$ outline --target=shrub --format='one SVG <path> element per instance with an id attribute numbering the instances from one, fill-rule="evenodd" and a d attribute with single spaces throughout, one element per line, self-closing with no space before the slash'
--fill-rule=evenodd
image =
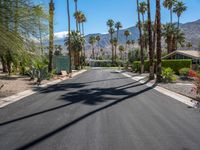
<path id="1" fill-rule="evenodd" d="M 164 82 L 169 82 L 176 81 L 176 77 L 173 70 L 170 68 L 163 68 L 162 73 L 162 77 Z"/>
<path id="2" fill-rule="evenodd" d="M 179 70 L 179 75 L 185 78 L 187 78 L 189 75 L 190 68 L 183 68 Z"/>
<path id="3" fill-rule="evenodd" d="M 192 64 L 192 60 L 186 59 L 181 59 L 179 60 L 162 60 L 162 67 L 165 68 L 170 68 L 177 74 L 179 74 L 179 70 L 183 68 L 191 68 Z M 133 70 L 138 72 L 138 71 L 142 70 L 139 68 L 141 68 L 141 64 L 140 66 L 141 62 L 139 61 L 134 61 L 132 67 Z M 145 71 L 149 71 L 149 61 L 145 61 L 144 67 Z M 156 64 L 156 61 L 153 62 Z"/>
<path id="4" fill-rule="evenodd" d="M 190 69 L 188 75 L 188 76 L 192 77 L 196 77 L 197 74 L 194 70 Z"/>

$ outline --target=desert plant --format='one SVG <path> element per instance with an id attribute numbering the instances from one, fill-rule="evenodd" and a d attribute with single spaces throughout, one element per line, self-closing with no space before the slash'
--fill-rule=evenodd
<path id="1" fill-rule="evenodd" d="M 179 70 L 179 75 L 184 78 L 187 78 L 189 74 L 190 68 L 183 68 Z"/>
<path id="2" fill-rule="evenodd" d="M 170 68 L 163 68 L 162 71 L 162 78 L 164 82 L 171 82 L 176 81 L 176 77 L 174 71 Z"/>

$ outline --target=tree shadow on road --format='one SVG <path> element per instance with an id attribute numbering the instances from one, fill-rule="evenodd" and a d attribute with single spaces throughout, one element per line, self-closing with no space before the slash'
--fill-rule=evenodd
<path id="1" fill-rule="evenodd" d="M 78 103 L 80 102 L 87 105 L 97 105 L 100 103 L 102 103 L 109 100 L 113 100 L 110 103 L 105 105 L 90 112 L 86 113 L 79 117 L 75 119 L 70 122 L 66 123 L 65 125 L 61 126 L 54 130 L 46 134 L 45 134 L 30 142 L 29 142 L 22 146 L 17 148 L 18 150 L 27 149 L 33 147 L 33 146 L 38 144 L 60 132 L 61 132 L 85 119 L 96 113 L 109 108 L 123 101 L 129 100 L 133 100 L 132 98 L 144 93 L 148 91 L 153 89 L 156 85 L 155 85 L 151 87 L 147 87 L 145 86 L 142 90 L 132 93 L 125 90 L 114 88 L 95 88 L 90 90 L 86 89 L 84 89 L 66 94 L 67 95 L 62 95 L 61 100 L 64 100 L 70 102 L 72 104 Z M 114 97 L 110 97 L 112 98 L 106 97 L 106 98 L 104 97 L 109 95 L 120 95 L 120 98 Z"/>

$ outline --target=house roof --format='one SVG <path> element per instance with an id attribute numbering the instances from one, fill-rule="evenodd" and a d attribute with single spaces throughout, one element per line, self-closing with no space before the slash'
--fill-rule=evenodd
<path id="1" fill-rule="evenodd" d="M 175 54 L 179 54 L 185 56 L 195 59 L 200 59 L 200 52 L 196 50 L 179 50 L 175 51 L 163 57 L 163 59 L 167 58 Z"/>

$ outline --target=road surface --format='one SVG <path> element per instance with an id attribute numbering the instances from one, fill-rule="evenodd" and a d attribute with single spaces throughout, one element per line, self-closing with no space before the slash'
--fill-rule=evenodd
<path id="1" fill-rule="evenodd" d="M 55 86 L 49 88 L 31 96 L 25 98 L 4 108 L 0 109 L 0 150 L 26 149 L 41 150 L 200 150 L 200 113 L 196 110 L 158 92 L 118 73 L 113 70 L 105 69 L 94 69 L 77 76 L 70 80 L 65 81 Z"/>

